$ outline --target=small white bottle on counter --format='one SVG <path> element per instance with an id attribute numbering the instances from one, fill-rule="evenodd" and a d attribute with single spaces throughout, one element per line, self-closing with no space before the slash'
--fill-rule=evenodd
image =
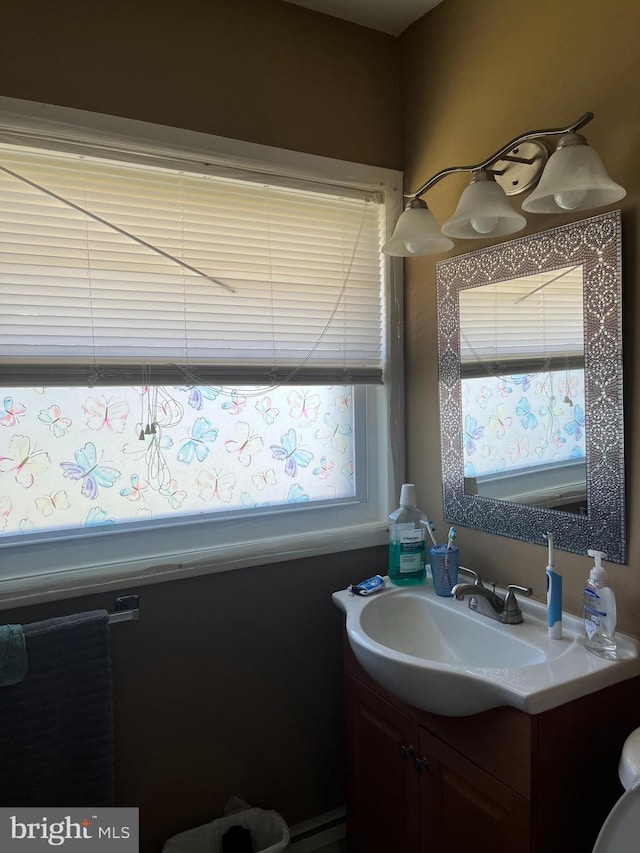
<path id="1" fill-rule="evenodd" d="M 584 622 L 586 635 L 584 643 L 586 649 L 594 654 L 607 659 L 616 659 L 616 646 L 615 633 L 617 617 L 615 595 L 608 583 L 607 571 L 601 565 L 602 558 L 607 558 L 605 553 L 591 549 L 586 552 L 594 559 L 594 564 L 584 590 Z"/>

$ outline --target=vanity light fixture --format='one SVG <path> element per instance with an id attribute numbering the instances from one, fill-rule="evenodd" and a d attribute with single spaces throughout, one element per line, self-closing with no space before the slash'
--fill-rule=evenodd
<path id="1" fill-rule="evenodd" d="M 522 204 L 523 210 L 533 213 L 561 213 L 574 210 L 587 210 L 616 202 L 626 196 L 626 190 L 609 178 L 597 153 L 589 147 L 584 136 L 576 132 L 594 118 L 588 111 L 569 126 L 527 132 L 513 139 L 485 160 L 477 165 L 448 167 L 435 174 L 414 193 L 409 194 L 406 208 L 399 218 L 392 235 L 382 248 L 383 253 L 398 257 L 437 254 L 451 249 L 454 244 L 450 238 L 473 239 L 505 236 L 522 230 L 526 224 L 526 218 L 513 209 L 507 197 L 536 188 Z M 440 228 L 422 196 L 445 176 L 458 172 L 471 172 L 471 182 L 463 192 L 453 216 Z M 549 157 L 550 147 L 547 137 L 561 136 L 554 154 Z"/>

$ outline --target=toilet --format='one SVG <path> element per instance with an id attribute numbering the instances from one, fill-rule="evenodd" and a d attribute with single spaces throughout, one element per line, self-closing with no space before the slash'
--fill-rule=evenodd
<path id="1" fill-rule="evenodd" d="M 640 727 L 631 733 L 625 742 L 619 764 L 619 778 L 626 791 L 612 809 L 598 836 L 593 853 L 637 853 L 640 849 Z"/>

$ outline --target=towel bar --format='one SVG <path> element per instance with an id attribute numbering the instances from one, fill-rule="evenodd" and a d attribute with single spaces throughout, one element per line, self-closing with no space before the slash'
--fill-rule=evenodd
<path id="1" fill-rule="evenodd" d="M 109 624 L 119 622 L 137 620 L 140 618 L 139 603 L 139 595 L 129 595 L 117 598 L 115 602 L 115 612 L 109 612 Z"/>

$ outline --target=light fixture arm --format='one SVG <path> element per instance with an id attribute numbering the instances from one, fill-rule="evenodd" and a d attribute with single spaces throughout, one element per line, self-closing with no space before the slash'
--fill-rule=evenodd
<path id="1" fill-rule="evenodd" d="M 519 161 L 512 156 L 505 156 L 523 142 L 544 137 L 556 136 L 577 131 L 588 123 L 594 118 L 594 113 L 586 112 L 575 121 L 565 127 L 530 131 L 514 138 L 485 160 L 475 165 L 448 167 L 435 174 L 414 193 L 405 193 L 404 197 L 418 199 L 429 189 L 447 175 L 460 172 L 475 172 L 486 169 L 501 160 Z M 525 159 L 524 162 L 531 162 Z"/>

